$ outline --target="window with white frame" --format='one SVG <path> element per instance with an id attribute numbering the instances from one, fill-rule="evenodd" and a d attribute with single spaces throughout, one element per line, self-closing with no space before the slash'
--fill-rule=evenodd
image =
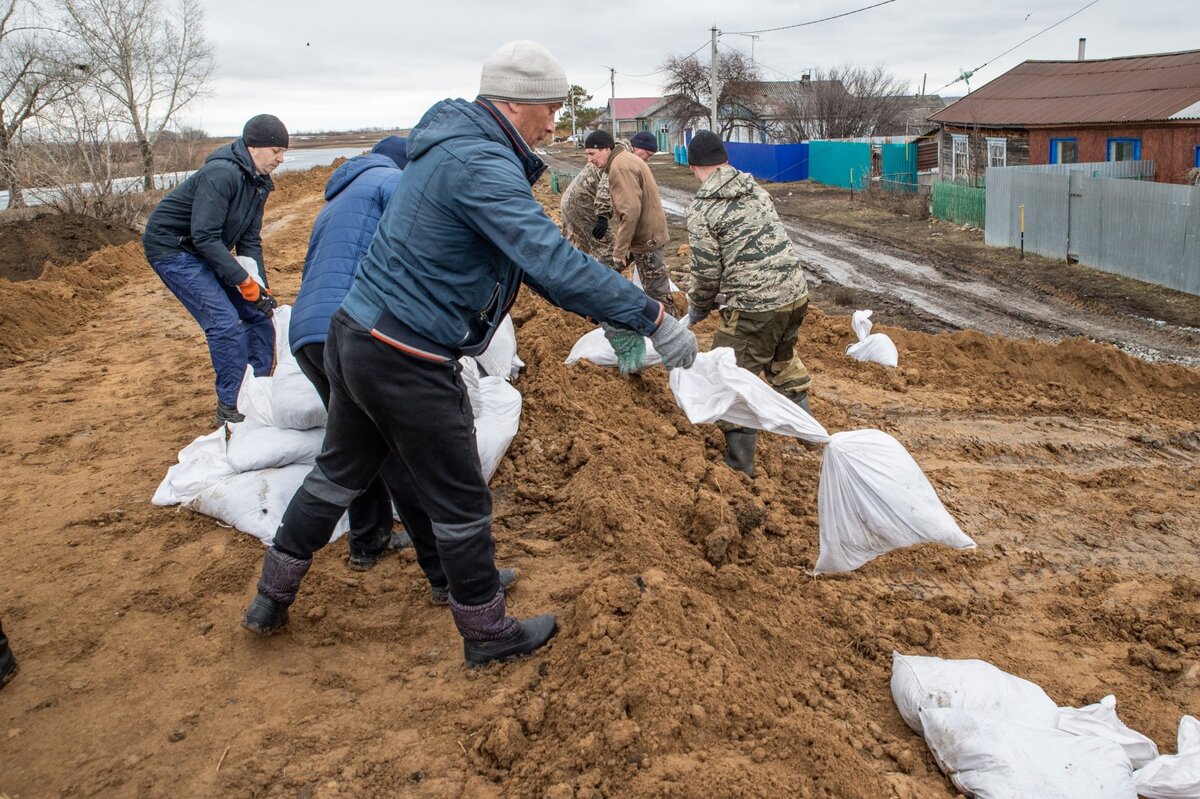
<path id="1" fill-rule="evenodd" d="M 991 138 L 987 138 L 988 167 L 1002 167 L 1006 166 L 1006 152 L 1007 140 L 1004 138 Z"/>
<path id="2" fill-rule="evenodd" d="M 951 152 L 951 180 L 955 180 L 968 177 L 970 168 L 969 145 L 968 134 L 951 134 L 952 143 Z"/>

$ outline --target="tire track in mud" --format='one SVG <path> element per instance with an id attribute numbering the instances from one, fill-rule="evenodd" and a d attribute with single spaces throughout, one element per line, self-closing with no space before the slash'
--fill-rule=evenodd
<path id="1" fill-rule="evenodd" d="M 1124 352 L 1149 361 L 1178 363 L 1195 367 L 1200 366 L 1200 331 L 1170 327 L 1147 318 L 1104 314 L 1082 308 L 1031 288 L 990 280 L 950 263 L 938 263 L 869 237 L 806 220 L 803 227 L 785 218 L 784 224 L 809 272 L 822 281 L 891 298 L 911 307 L 917 315 L 932 316 L 956 329 L 967 329 L 1014 338 L 1032 337 L 1052 342 L 1076 336 L 1114 345 Z M 692 197 L 686 192 L 660 185 L 664 209 L 670 215 L 682 218 Z"/>

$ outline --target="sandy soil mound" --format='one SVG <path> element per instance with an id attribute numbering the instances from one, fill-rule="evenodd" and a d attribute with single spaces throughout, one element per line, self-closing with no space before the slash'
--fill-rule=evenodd
<path id="1" fill-rule="evenodd" d="M 29 219 L 12 220 L 0 223 L 0 280 L 21 281 L 37 278 L 41 274 L 46 261 L 59 266 L 81 261 L 103 247 L 122 244 L 139 238 L 137 231 L 125 226 L 102 222 L 92 217 L 70 214 L 45 213 Z"/>
<path id="2" fill-rule="evenodd" d="M 513 614 L 558 613 L 561 633 L 543 654 L 517 663 L 467 672 L 446 609 L 431 606 L 410 554 L 386 560 L 366 575 L 347 571 L 343 542 L 319 552 L 284 636 L 253 640 L 236 624 L 257 578 L 262 546 L 189 511 L 152 508 L 148 499 L 180 447 L 208 429 L 213 379 L 199 330 L 150 272 L 117 269 L 108 295 L 99 287 L 94 311 L 44 357 L 7 368 L 0 390 L 0 529 L 7 531 L 0 611 L 23 670 L 0 698 L 0 792 L 23 796 L 437 797 L 563 799 L 715 796 L 904 799 L 956 796 L 923 745 L 895 712 L 888 686 L 891 651 L 985 659 L 1040 684 L 1061 704 L 1082 704 L 1116 692 L 1122 718 L 1171 752 L 1179 716 L 1200 704 L 1200 371 L 1138 362 L 1111 347 L 1073 340 L 1056 346 L 963 333 L 927 335 L 879 324 L 900 346 L 900 369 L 857 363 L 843 354 L 854 338 L 846 318 L 813 311 L 801 331 L 799 349 L 814 376 L 813 412 L 832 431 L 869 427 L 887 430 L 908 447 L 978 551 L 925 547 L 886 555 L 848 576 L 810 577 L 817 553 L 816 492 L 821 458 L 783 437 L 763 435 L 754 479 L 727 470 L 717 429 L 691 426 L 674 404 L 661 368 L 634 377 L 562 359 L 590 325 L 525 292 L 516 307 L 524 405 L 521 428 L 493 482 L 499 561 L 523 572 L 509 599 Z M 291 187 L 290 175 L 268 207 L 267 259 L 277 294 L 290 301 L 327 171 Z M 716 326 L 711 318 L 697 329 L 705 348 Z M 119 247 L 99 254 L 126 262 Z"/>

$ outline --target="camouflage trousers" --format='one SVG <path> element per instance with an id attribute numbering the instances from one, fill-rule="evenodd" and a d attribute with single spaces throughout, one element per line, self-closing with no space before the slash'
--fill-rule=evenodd
<path id="1" fill-rule="evenodd" d="M 748 312 L 725 308 L 720 311 L 720 323 L 712 341 L 712 347 L 731 347 L 734 351 L 737 364 L 755 374 L 762 374 L 774 389 L 795 402 L 809 391 L 811 379 L 802 361 L 795 352 L 798 330 L 807 312 L 808 299 L 806 295 L 801 301 L 777 309 L 761 312 Z M 717 426 L 724 431 L 740 429 L 736 425 L 718 421 Z"/>
<path id="2" fill-rule="evenodd" d="M 646 253 L 629 253 L 629 263 L 635 267 L 642 283 L 643 289 L 648 296 L 663 303 L 668 313 L 675 315 L 675 308 L 670 287 L 670 280 L 665 263 L 662 247 Z"/>

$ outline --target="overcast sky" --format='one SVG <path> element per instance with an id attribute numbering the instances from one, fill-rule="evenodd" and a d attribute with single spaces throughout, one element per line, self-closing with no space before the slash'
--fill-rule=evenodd
<path id="1" fill-rule="evenodd" d="M 839 19 L 804 27 L 760 33 L 758 39 L 732 33 L 777 28 L 854 10 L 880 0 L 809 0 L 803 4 L 770 0 L 693 0 L 689 2 L 544 0 L 538 3 L 459 0 L 420 3 L 391 0 L 205 0 L 205 30 L 218 58 L 212 95 L 189 108 L 184 120 L 215 135 L 238 134 L 245 119 L 261 111 L 277 114 L 293 132 L 412 126 L 432 103 L 447 97 L 474 97 L 483 60 L 503 42 L 524 38 L 541 42 L 563 62 L 569 79 L 595 95 L 598 106 L 609 98 L 609 67 L 615 67 L 617 97 L 660 96 L 661 65 L 667 54 L 684 55 L 696 50 L 706 58 L 711 26 L 722 30 L 721 45 L 752 53 L 765 79 L 794 79 L 813 68 L 848 62 L 865 65 L 883 64 L 915 92 L 926 79 L 929 93 L 965 94 L 963 82 L 942 89 L 964 69 L 980 68 L 970 83 L 974 89 L 1026 59 L 1075 59 L 1078 39 L 1086 36 L 1089 59 L 1200 48 L 1196 0 L 1102 0 L 1003 57 L 1003 52 L 1086 5 L 1089 0 L 954 0 L 900 0 Z"/>

